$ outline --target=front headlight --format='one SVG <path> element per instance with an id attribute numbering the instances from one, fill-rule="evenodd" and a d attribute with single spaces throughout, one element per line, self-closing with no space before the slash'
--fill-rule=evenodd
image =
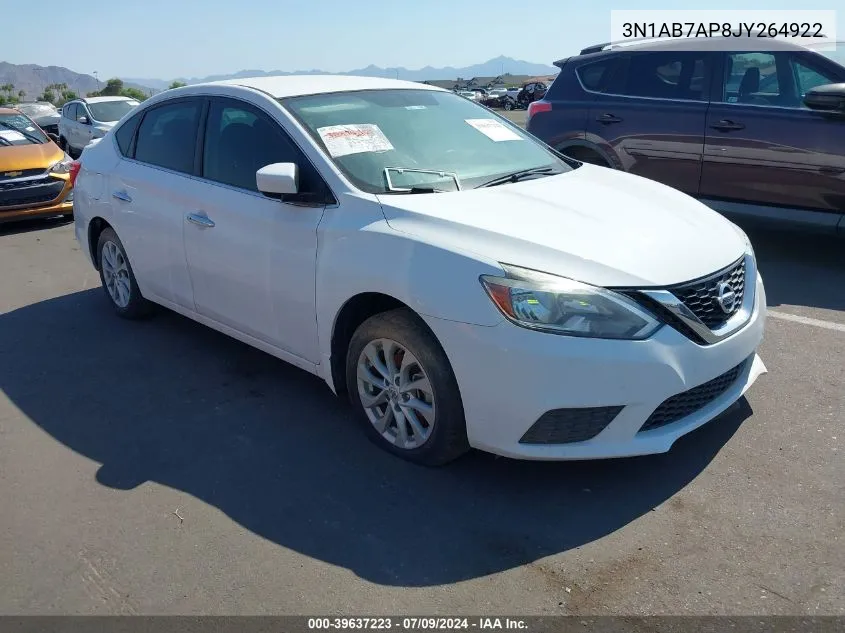
<path id="1" fill-rule="evenodd" d="M 71 166 L 73 162 L 72 158 L 66 154 L 65 154 L 63 158 L 50 167 L 50 172 L 58 174 L 66 174 L 70 173 Z"/>
<path id="2" fill-rule="evenodd" d="M 511 266 L 503 266 L 507 277 L 483 275 L 480 280 L 491 299 L 504 316 L 517 325 L 532 329 L 572 336 L 611 339 L 640 340 L 650 337 L 663 324 L 626 296 L 608 290 L 554 275 Z"/>

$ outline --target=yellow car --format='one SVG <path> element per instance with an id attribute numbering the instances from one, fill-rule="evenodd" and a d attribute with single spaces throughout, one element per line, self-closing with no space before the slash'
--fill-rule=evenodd
<path id="1" fill-rule="evenodd" d="M 71 170 L 74 165 L 72 159 L 28 117 L 19 111 L 7 108 L 0 108 L 0 223 L 17 220 L 61 215 L 69 217 L 73 211 Z"/>

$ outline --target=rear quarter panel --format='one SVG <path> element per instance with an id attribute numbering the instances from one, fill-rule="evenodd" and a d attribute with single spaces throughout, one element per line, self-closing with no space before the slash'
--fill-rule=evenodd
<path id="1" fill-rule="evenodd" d="M 558 149 L 574 141 L 584 140 L 589 112 L 595 95 L 584 91 L 575 73 L 573 63 L 568 61 L 544 96 L 544 100 L 552 103 L 552 110 L 533 115 L 527 124 L 527 131 L 554 148 Z"/>

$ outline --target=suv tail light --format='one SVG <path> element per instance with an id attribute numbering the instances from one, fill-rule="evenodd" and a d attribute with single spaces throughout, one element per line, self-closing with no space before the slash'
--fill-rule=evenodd
<path id="1" fill-rule="evenodd" d="M 529 104 L 527 114 L 527 118 L 531 119 L 530 118 L 537 114 L 541 112 L 547 112 L 552 110 L 552 104 L 549 102 L 541 100 L 537 100 Z"/>
<path id="2" fill-rule="evenodd" d="M 75 186 L 75 182 L 81 168 L 81 164 L 79 160 L 74 160 L 71 165 L 69 173 L 71 186 Z"/>

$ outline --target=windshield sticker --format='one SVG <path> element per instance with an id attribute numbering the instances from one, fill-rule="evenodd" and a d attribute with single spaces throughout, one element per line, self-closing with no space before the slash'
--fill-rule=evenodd
<path id="1" fill-rule="evenodd" d="M 7 141 L 11 142 L 22 141 L 27 139 L 21 132 L 14 130 L 0 130 L 0 137 Z"/>
<path id="2" fill-rule="evenodd" d="M 467 119 L 466 122 L 473 127 L 492 140 L 497 142 L 504 141 L 523 140 L 523 138 L 497 120 L 491 119 Z"/>
<path id="3" fill-rule="evenodd" d="M 427 106 L 421 105 L 412 105 L 408 106 L 404 106 L 406 110 L 425 110 Z"/>
<path id="4" fill-rule="evenodd" d="M 26 129 L 27 132 L 31 132 L 35 131 L 35 127 L 31 126 L 28 126 Z"/>
<path id="5" fill-rule="evenodd" d="M 321 127 L 317 129 L 328 151 L 332 157 L 340 157 L 352 154 L 393 150 L 394 148 L 388 139 L 377 125 L 371 124 L 350 124 Z"/>

